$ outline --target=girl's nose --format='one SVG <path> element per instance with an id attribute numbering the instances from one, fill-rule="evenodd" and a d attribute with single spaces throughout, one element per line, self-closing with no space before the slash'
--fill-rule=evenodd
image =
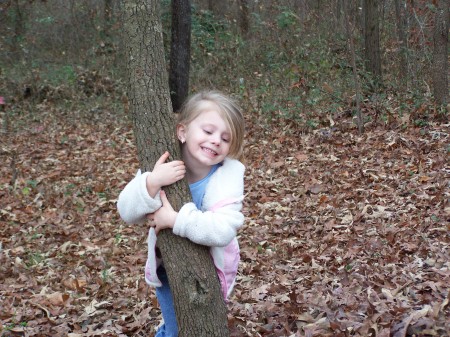
<path id="1" fill-rule="evenodd" d="M 212 143 L 216 145 L 219 145 L 221 141 L 220 136 L 214 135 L 213 136 L 211 140 Z"/>

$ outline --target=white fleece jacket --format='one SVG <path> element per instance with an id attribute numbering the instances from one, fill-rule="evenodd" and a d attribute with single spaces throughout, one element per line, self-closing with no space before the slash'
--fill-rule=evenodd
<path id="1" fill-rule="evenodd" d="M 211 253 L 221 284 L 224 298 L 228 297 L 234 285 L 239 259 L 239 246 L 236 238 L 237 230 L 243 225 L 244 217 L 241 211 L 244 191 L 244 165 L 237 160 L 226 158 L 221 166 L 212 175 L 206 187 L 204 198 L 202 204 L 202 209 L 198 210 L 194 203 L 187 203 L 179 211 L 173 229 L 174 234 L 185 237 L 198 244 L 211 247 Z M 146 215 L 155 212 L 162 204 L 157 192 L 155 199 L 149 196 L 146 186 L 146 179 L 149 172 L 142 173 L 138 171 L 137 175 L 127 184 L 119 196 L 117 205 L 120 216 L 126 222 L 130 224 L 141 224 L 147 221 Z M 161 283 L 157 276 L 156 270 L 162 261 L 156 257 L 155 251 L 157 238 L 154 228 L 150 228 L 148 238 L 148 256 L 145 271 L 145 277 L 147 284 L 161 287 Z"/>

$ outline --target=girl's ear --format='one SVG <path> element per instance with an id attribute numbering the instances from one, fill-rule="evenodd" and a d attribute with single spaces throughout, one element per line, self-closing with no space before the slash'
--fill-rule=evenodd
<path id="1" fill-rule="evenodd" d="M 185 137 L 186 129 L 185 125 L 181 124 L 177 124 L 177 136 L 180 142 L 183 143 L 185 142 Z"/>

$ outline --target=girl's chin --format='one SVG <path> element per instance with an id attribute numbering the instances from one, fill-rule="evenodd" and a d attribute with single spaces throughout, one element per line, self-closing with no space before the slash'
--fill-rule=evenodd
<path id="1" fill-rule="evenodd" d="M 204 164 L 210 166 L 214 165 L 220 162 L 220 158 L 217 156 L 212 157 L 203 155 L 200 159 L 199 161 Z"/>

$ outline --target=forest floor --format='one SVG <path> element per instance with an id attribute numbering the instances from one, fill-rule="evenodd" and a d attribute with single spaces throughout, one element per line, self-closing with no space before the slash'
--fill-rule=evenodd
<path id="1" fill-rule="evenodd" d="M 232 336 L 450 336 L 450 235 L 449 176 L 448 156 L 450 135 L 449 124 L 431 123 L 420 128 L 406 122 L 368 125 L 364 135 L 359 135 L 348 116 L 330 128 L 301 134 L 293 125 L 269 124 L 255 116 L 248 119 L 245 157 L 246 173 L 245 225 L 239 235 L 241 259 L 237 283 L 229 305 L 229 323 Z M 70 112 L 41 102 L 10 120 L 10 132 L 0 134 L 0 336 L 151 336 L 161 318 L 153 290 L 145 285 L 143 271 L 146 255 L 146 226 L 127 226 L 119 219 L 116 209 L 117 195 L 139 168 L 130 118 L 109 112 L 100 105 L 87 111 L 73 106 Z"/>

